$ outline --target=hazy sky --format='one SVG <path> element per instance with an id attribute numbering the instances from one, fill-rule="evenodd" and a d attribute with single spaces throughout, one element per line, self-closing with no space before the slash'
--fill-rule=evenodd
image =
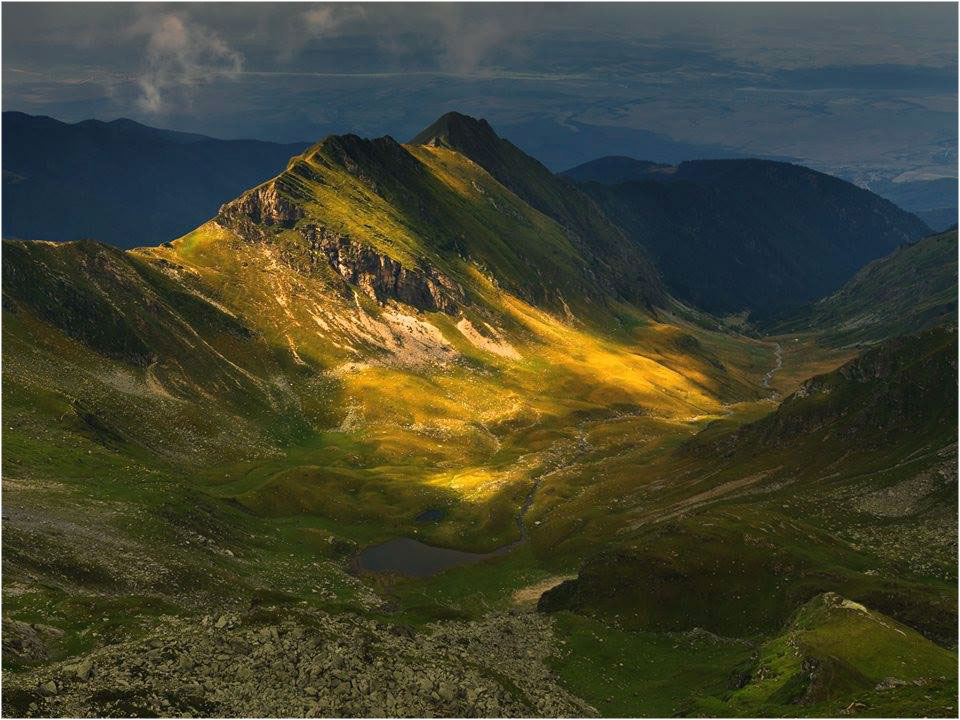
<path id="1" fill-rule="evenodd" d="M 645 130 L 682 143 L 729 148 L 738 152 L 791 157 L 847 174 L 956 175 L 957 81 L 957 5 L 953 3 L 757 4 L 243 4 L 7 3 L 3 5 L 3 107 L 67 119 L 130 117 L 154 125 L 223 136 L 312 141 L 329 132 L 390 133 L 403 140 L 449 108 L 485 117 L 498 126 L 534 137 L 621 137 L 610 132 Z"/>

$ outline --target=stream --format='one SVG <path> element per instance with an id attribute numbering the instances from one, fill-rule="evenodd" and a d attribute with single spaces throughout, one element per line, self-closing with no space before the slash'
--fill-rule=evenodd
<path id="1" fill-rule="evenodd" d="M 783 351 L 780 343 L 774 343 L 775 347 L 775 353 L 776 363 L 774 367 L 766 373 L 762 381 L 762 386 L 766 388 L 770 388 L 770 384 L 776 372 L 783 368 Z M 774 398 L 778 395 L 774 390 L 772 397 Z"/>

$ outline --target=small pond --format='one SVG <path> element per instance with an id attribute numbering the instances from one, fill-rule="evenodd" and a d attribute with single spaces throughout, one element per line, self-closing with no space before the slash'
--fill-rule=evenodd
<path id="1" fill-rule="evenodd" d="M 473 553 L 433 546 L 408 538 L 395 538 L 367 548 L 356 555 L 356 562 L 359 569 L 371 572 L 392 572 L 414 577 L 425 577 L 449 568 L 477 562 L 501 553 Z"/>

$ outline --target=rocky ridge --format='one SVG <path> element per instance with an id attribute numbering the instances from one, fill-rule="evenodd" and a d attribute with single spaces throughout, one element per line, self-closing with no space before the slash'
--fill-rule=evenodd
<path id="1" fill-rule="evenodd" d="M 251 243 L 273 243 L 278 232 L 290 230 L 298 235 L 297 249 L 288 248 L 285 257 L 290 265 L 302 271 L 316 270 L 319 263 L 329 265 L 346 283 L 355 286 L 376 302 L 383 304 L 388 300 L 395 300 L 425 311 L 442 311 L 448 314 L 455 314 L 464 301 L 463 291 L 458 284 L 432 267 L 408 268 L 395 259 L 351 238 L 343 233 L 317 223 L 304 221 L 306 216 L 301 203 L 307 196 L 300 191 L 293 173 L 288 172 L 222 206 L 215 222 Z"/>

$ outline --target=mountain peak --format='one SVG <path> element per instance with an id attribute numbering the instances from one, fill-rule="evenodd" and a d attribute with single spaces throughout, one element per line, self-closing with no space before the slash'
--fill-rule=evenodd
<path id="1" fill-rule="evenodd" d="M 390 136 L 371 139 L 360 137 L 354 134 L 329 135 L 304 154 L 316 160 L 331 162 L 343 168 L 351 174 L 371 181 L 376 178 L 376 183 L 381 191 L 385 190 L 384 181 L 391 177 L 394 185 L 401 187 L 413 176 L 421 174 L 422 170 L 421 164 L 403 146 Z M 292 158 L 292 164 L 303 158 Z"/>
<path id="2" fill-rule="evenodd" d="M 496 142 L 499 138 L 489 123 L 484 119 L 479 119 L 453 111 L 442 116 L 412 139 L 410 144 L 423 145 L 431 145 L 455 149 L 459 149 L 465 146 L 475 146 L 480 143 Z"/>
<path id="3" fill-rule="evenodd" d="M 446 148 L 460 153 L 481 167 L 500 183 L 532 207 L 553 219 L 570 232 L 587 258 L 592 270 L 610 278 L 615 292 L 621 297 L 653 306 L 663 303 L 665 296 L 657 271 L 640 245 L 627 243 L 622 232 L 608 221 L 595 203 L 570 181 L 556 176 L 537 160 L 497 134 L 487 121 L 450 111 L 415 137 L 410 143 Z"/>

